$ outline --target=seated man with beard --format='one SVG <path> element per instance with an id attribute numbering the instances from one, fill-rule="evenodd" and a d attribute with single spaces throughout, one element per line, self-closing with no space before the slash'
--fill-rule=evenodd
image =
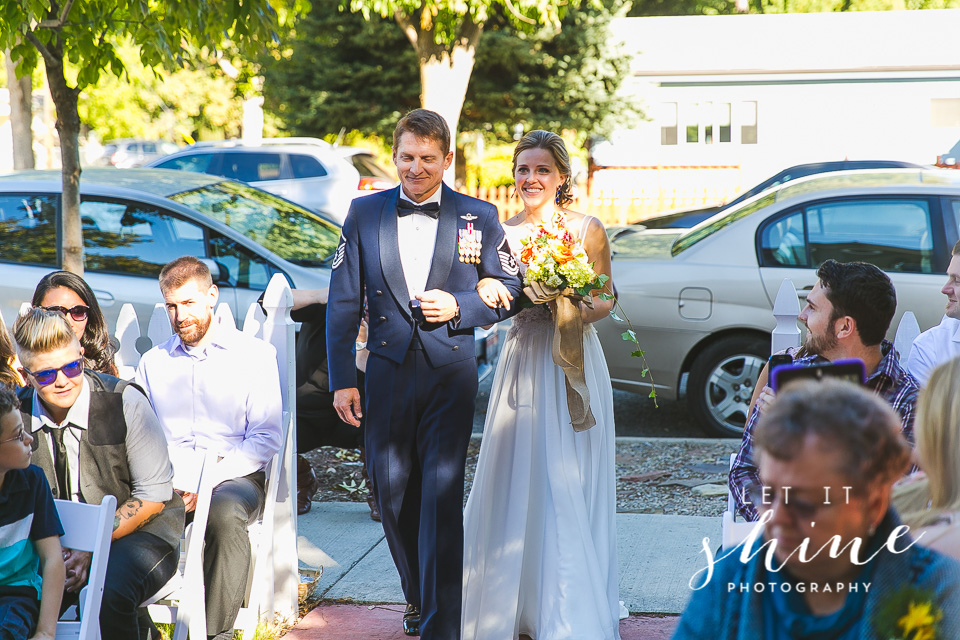
<path id="1" fill-rule="evenodd" d="M 233 638 L 233 626 L 244 596 L 250 560 L 250 546 L 247 528 L 258 516 L 264 505 L 265 466 L 282 445 L 282 405 L 276 349 L 268 343 L 240 332 L 233 326 L 213 321 L 218 292 L 207 266 L 195 257 L 184 256 L 166 265 L 160 273 L 160 287 L 175 336 L 145 353 L 138 366 L 137 380 L 147 393 L 172 449 L 217 451 L 219 458 L 205 538 L 204 568 L 206 624 L 212 638 Z M 196 508 L 196 495 L 180 491 L 190 512 Z"/>
<path id="2" fill-rule="evenodd" d="M 861 262 L 841 263 L 827 259 L 819 268 L 817 273 L 819 280 L 807 296 L 805 306 L 798 317 L 807 327 L 806 341 L 802 347 L 787 349 L 795 364 L 814 364 L 854 358 L 864 361 L 867 388 L 882 398 L 900 415 L 902 433 L 913 444 L 913 424 L 918 388 L 917 380 L 900 365 L 898 351 L 884 338 L 896 310 L 896 294 L 889 277 L 876 266 Z M 752 410 L 744 431 L 742 442 L 729 476 L 729 486 L 736 500 L 738 512 L 750 522 L 758 518 L 757 508 L 745 498 L 762 483 L 755 460 L 753 435 L 755 427 L 765 409 L 773 399 L 773 390 L 764 386 Z M 758 386 L 767 378 L 765 369 L 761 374 Z"/>

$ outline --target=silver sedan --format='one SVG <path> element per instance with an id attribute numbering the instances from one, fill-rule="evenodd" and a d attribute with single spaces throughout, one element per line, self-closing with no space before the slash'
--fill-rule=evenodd
<path id="1" fill-rule="evenodd" d="M 940 290 L 960 224 L 960 172 L 900 169 L 839 172 L 797 180 L 763 192 L 688 229 L 644 229 L 641 225 L 612 230 L 613 274 L 624 313 L 635 328 L 661 400 L 685 397 L 695 418 L 718 435 L 737 436 L 742 432 L 756 378 L 770 351 L 773 301 L 784 278 L 791 278 L 802 300 L 816 282 L 816 267 L 826 259 L 872 262 L 890 275 L 898 293 L 898 312 L 891 326 L 890 339 L 904 310 L 914 311 L 922 330 L 939 323 L 945 304 Z M 650 376 L 642 377 L 640 360 L 630 357 L 630 346 L 621 339 L 627 325 L 607 318 L 597 325 L 615 387 L 640 393 L 650 392 Z"/>

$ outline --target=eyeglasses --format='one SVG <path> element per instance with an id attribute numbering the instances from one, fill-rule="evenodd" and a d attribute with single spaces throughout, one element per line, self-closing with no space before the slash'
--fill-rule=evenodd
<path id="1" fill-rule="evenodd" d="M 820 509 L 845 501 L 844 494 L 840 493 L 835 501 L 832 495 L 830 502 L 822 501 L 809 501 L 798 498 L 791 493 L 786 495 L 782 492 L 773 492 L 770 487 L 766 487 L 766 497 L 764 493 L 765 486 L 755 485 L 749 488 L 746 493 L 747 498 L 755 507 L 760 512 L 773 508 L 774 503 L 778 503 L 778 507 L 790 512 L 796 518 L 800 520 L 811 520 Z"/>
<path id="2" fill-rule="evenodd" d="M 18 435 L 12 438 L 4 440 L 0 440 L 0 444 L 14 441 L 18 441 L 23 442 L 25 434 L 25 429 L 21 426 L 20 431 L 19 429 Z"/>
<path id="3" fill-rule="evenodd" d="M 80 322 L 86 320 L 88 315 L 89 307 L 85 305 L 76 305 L 68 309 L 62 306 L 53 306 L 41 307 L 48 311 L 56 311 L 66 316 L 68 314 L 76 322 Z"/>
<path id="4" fill-rule="evenodd" d="M 81 358 L 68 363 L 58 368 L 47 369 L 35 372 L 30 371 L 24 367 L 24 371 L 33 377 L 40 386 L 47 386 L 55 382 L 61 370 L 68 378 L 74 378 L 80 375 L 83 371 L 83 359 Z"/>

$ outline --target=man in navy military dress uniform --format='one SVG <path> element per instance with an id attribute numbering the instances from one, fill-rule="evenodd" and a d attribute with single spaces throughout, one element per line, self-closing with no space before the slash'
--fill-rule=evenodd
<path id="1" fill-rule="evenodd" d="M 511 313 L 508 309 L 490 309 L 476 293 L 476 284 L 484 276 L 499 279 L 515 299 L 522 293 L 517 264 L 510 252 L 494 205 L 459 194 L 442 184 L 443 171 L 451 165 L 450 133 L 441 115 L 419 108 L 401 118 L 394 133 L 393 157 L 402 186 L 353 201 L 333 260 L 327 312 L 328 369 L 335 407 L 343 421 L 356 426 L 365 410 L 367 462 L 389 547 L 396 565 L 408 605 L 403 624 L 405 633 L 431 640 L 453 640 L 460 637 L 463 541 L 462 521 L 464 470 L 478 387 L 473 327 L 495 323 Z M 369 315 L 366 408 L 360 408 L 353 349 L 366 298 Z"/>

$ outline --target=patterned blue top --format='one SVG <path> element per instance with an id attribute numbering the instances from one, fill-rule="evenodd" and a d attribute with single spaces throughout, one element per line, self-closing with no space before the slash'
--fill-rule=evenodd
<path id="1" fill-rule="evenodd" d="M 63 535 L 64 531 L 60 522 L 48 483 L 41 469 L 33 464 L 25 469 L 14 469 L 7 471 L 0 492 L 0 586 L 33 586 L 40 598 L 41 580 L 39 573 L 39 560 L 33 541 Z"/>
<path id="2" fill-rule="evenodd" d="M 900 417 L 902 432 L 909 442 L 913 444 L 913 426 L 919 386 L 916 379 L 901 366 L 898 352 L 888 340 L 881 342 L 882 357 L 875 372 L 867 378 L 865 386 L 887 401 Z M 744 499 L 751 487 L 761 484 L 754 456 L 754 431 L 760 416 L 760 409 L 755 405 L 745 427 L 740 448 L 729 475 L 729 487 L 736 501 L 738 513 L 748 521 L 756 521 L 759 516 L 755 506 Z M 808 354 L 800 347 L 791 347 L 781 352 L 794 356 L 794 363 L 806 365 L 828 363 L 828 359 L 816 354 Z"/>

